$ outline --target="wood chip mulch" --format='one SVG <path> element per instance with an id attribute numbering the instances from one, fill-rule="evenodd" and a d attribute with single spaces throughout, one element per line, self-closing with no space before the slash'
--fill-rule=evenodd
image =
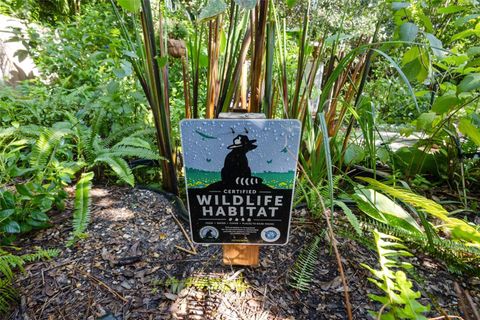
<path id="1" fill-rule="evenodd" d="M 287 275 L 303 247 L 311 239 L 312 223 L 304 209 L 295 211 L 289 244 L 285 246 L 261 247 L 261 265 L 256 268 L 223 266 L 221 246 L 197 246 L 198 254 L 192 255 L 178 248 L 189 249 L 189 244 L 172 216 L 175 210 L 162 195 L 148 190 L 119 187 L 97 187 L 92 190 L 92 209 L 88 237 L 81 240 L 72 248 L 64 247 L 71 229 L 71 208 L 54 218 L 54 226 L 21 240 L 17 245 L 24 248 L 59 248 L 62 254 L 50 261 L 33 263 L 27 266 L 26 273 L 16 282 L 20 293 L 19 303 L 7 319 L 23 320 L 56 319 L 118 320 L 125 319 L 346 319 L 343 300 L 343 289 L 334 256 L 328 241 L 324 239 L 311 290 L 307 292 L 300 292 L 287 286 Z M 418 276 L 423 281 L 422 302 L 432 302 L 451 315 L 461 315 L 461 305 L 464 298 L 458 299 L 458 289 L 467 294 L 476 305 L 480 306 L 480 278 L 463 279 L 455 278 L 438 263 L 428 258 L 415 258 L 414 262 Z M 367 293 L 379 293 L 367 279 L 369 274 L 359 263 L 376 266 L 377 260 L 374 252 L 350 240 L 338 238 L 339 245 L 349 286 L 349 291 L 355 319 L 371 319 L 367 310 L 378 310 L 381 306 L 371 303 Z M 167 280 L 206 279 L 246 284 L 246 289 L 218 290 L 210 287 L 188 286 L 184 288 Z M 436 297 L 434 301 L 426 297 L 425 290 Z M 443 315 L 437 310 L 432 310 L 431 316 Z M 187 223 L 181 223 L 188 230 Z"/>

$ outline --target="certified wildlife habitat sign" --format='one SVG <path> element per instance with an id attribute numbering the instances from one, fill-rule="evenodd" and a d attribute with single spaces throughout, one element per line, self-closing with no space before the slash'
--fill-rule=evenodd
<path id="1" fill-rule="evenodd" d="M 277 120 L 255 119 L 229 120 L 182 120 L 181 131 L 191 232 L 194 242 L 204 244 L 253 244 L 274 245 L 287 244 L 288 238 L 301 126 L 298 120 Z"/>

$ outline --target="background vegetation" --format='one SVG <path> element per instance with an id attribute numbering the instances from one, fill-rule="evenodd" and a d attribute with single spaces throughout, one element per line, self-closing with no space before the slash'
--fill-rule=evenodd
<path id="1" fill-rule="evenodd" d="M 13 272 L 32 259 L 55 256 L 56 252 L 39 251 L 36 256 L 12 254 L 14 241 L 36 229 L 49 227 L 51 216 L 64 209 L 67 186 L 76 185 L 73 225 L 70 246 L 86 235 L 89 217 L 89 191 L 92 183 L 140 184 L 161 187 L 166 192 L 183 199 L 181 148 L 177 123 L 184 118 L 214 118 L 224 111 L 263 112 L 270 118 L 299 118 L 303 126 L 296 204 L 306 204 L 319 227 L 329 235 L 333 247 L 335 233 L 369 243 L 378 253 L 380 267 L 365 266 L 383 295 L 370 297 L 379 307 L 371 313 L 382 319 L 423 319 L 432 307 L 415 302 L 422 295 L 411 287 L 414 280 L 409 275 L 408 260 L 414 249 L 441 260 L 452 272 L 462 276 L 480 274 L 479 180 L 480 114 L 480 11 L 476 0 L 443 1 L 439 0 L 394 2 L 388 1 L 312 1 L 224 0 L 150 2 L 146 0 L 92 1 L 57 1 L 9 0 L 0 4 L 0 13 L 24 19 L 29 27 L 25 30 L 11 29 L 11 41 L 22 41 L 26 47 L 17 57 L 32 56 L 39 70 L 40 77 L 0 88 L 0 288 L 0 312 L 16 297 L 11 287 Z M 318 250 L 318 237 L 305 247 L 291 273 L 290 286 L 308 291 Z M 347 289 L 345 307 L 349 308 Z"/>

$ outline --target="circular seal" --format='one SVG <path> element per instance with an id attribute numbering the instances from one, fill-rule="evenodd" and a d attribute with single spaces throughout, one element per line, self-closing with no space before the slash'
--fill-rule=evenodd
<path id="1" fill-rule="evenodd" d="M 214 227 L 210 226 L 206 226 L 202 228 L 201 228 L 199 232 L 200 237 L 205 240 L 214 240 L 218 239 L 219 235 L 219 231 Z"/>
<path id="2" fill-rule="evenodd" d="M 280 237 L 280 232 L 277 228 L 273 227 L 268 227 L 264 229 L 263 229 L 261 233 L 261 237 L 264 241 L 269 242 L 273 242 L 277 241 Z"/>

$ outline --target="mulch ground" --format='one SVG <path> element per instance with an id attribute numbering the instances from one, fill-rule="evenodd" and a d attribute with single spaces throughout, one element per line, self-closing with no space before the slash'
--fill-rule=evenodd
<path id="1" fill-rule="evenodd" d="M 346 319 L 343 301 L 343 290 L 335 258 L 327 239 L 322 240 L 322 245 L 311 288 L 308 292 L 300 292 L 288 286 L 287 281 L 289 269 L 294 263 L 302 248 L 311 238 L 313 225 L 304 210 L 295 210 L 289 245 L 261 247 L 261 265 L 255 268 L 223 266 L 220 246 L 198 246 L 196 256 L 178 248 L 189 249 L 189 244 L 172 215 L 175 210 L 163 196 L 152 191 L 117 187 L 97 187 L 92 190 L 92 210 L 88 236 L 71 248 L 64 247 L 71 230 L 71 208 L 55 217 L 54 227 L 39 232 L 20 241 L 19 246 L 24 247 L 60 248 L 61 253 L 55 260 L 30 264 L 17 282 L 21 300 L 8 319 L 105 319 L 338 319 Z M 441 264 L 422 256 L 414 259 L 417 275 L 422 281 L 423 302 L 433 303 L 451 315 L 462 315 L 460 306 L 465 298 L 457 298 L 458 287 L 468 293 L 474 303 L 480 307 L 480 278 L 454 278 Z M 381 307 L 372 303 L 366 294 L 379 292 L 366 278 L 370 275 L 359 263 L 377 266 L 375 253 L 351 240 L 338 238 L 338 243 L 349 285 L 349 291 L 355 319 L 369 319 L 368 310 L 377 310 Z M 441 311 L 433 309 L 431 316 L 442 315 Z M 426 292 L 436 297 L 434 302 L 428 298 Z M 181 222 L 187 231 L 188 224 Z"/>

